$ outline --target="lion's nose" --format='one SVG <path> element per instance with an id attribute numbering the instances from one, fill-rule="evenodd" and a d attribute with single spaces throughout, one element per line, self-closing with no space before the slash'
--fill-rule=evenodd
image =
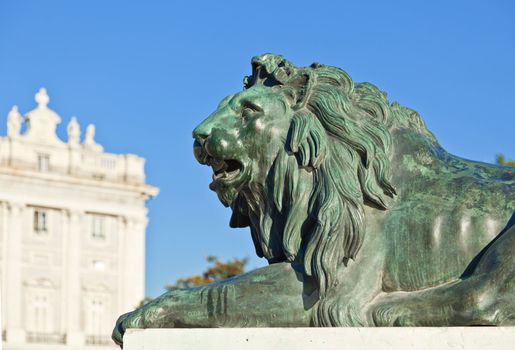
<path id="1" fill-rule="evenodd" d="M 210 135 L 204 129 L 201 124 L 193 130 L 192 135 L 194 139 L 193 152 L 196 159 L 199 163 L 203 164 L 207 164 L 207 158 L 208 156 L 205 149 L 205 144 L 207 139 Z"/>
<path id="2" fill-rule="evenodd" d="M 202 123 L 195 128 L 192 133 L 193 138 L 199 142 L 199 143 L 204 144 L 205 140 L 210 136 L 211 130 L 205 126 L 205 123 Z"/>
<path id="3" fill-rule="evenodd" d="M 195 141 L 195 143 L 197 143 L 201 146 L 203 147 L 204 146 L 206 141 L 208 137 L 208 135 L 204 135 L 196 133 L 195 134 L 195 130 L 193 133 L 193 137 Z"/>
<path id="4" fill-rule="evenodd" d="M 194 144 L 193 147 L 193 152 L 196 159 L 199 163 L 203 164 L 207 164 L 207 160 L 208 156 L 204 147 L 204 144 L 206 139 L 204 138 L 195 138 Z"/>

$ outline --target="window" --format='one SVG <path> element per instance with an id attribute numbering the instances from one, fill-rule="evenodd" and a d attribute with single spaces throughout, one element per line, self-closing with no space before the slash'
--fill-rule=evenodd
<path id="1" fill-rule="evenodd" d="M 49 331 L 53 327 L 49 327 L 51 321 L 50 308 L 50 304 L 47 295 L 38 295 L 36 294 L 31 301 L 31 314 L 32 318 L 31 331 L 44 333 Z"/>
<path id="2" fill-rule="evenodd" d="M 105 226 L 105 219 L 103 216 L 99 215 L 92 215 L 91 236 L 94 240 L 103 241 L 106 239 Z"/>
<path id="3" fill-rule="evenodd" d="M 96 260 L 92 260 L 91 264 L 93 268 L 94 269 L 100 271 L 104 271 L 106 268 L 106 262 L 102 260 L 100 260 L 94 259 Z"/>
<path id="4" fill-rule="evenodd" d="M 38 154 L 38 170 L 41 172 L 47 172 L 49 171 L 49 167 L 50 159 L 49 155 L 45 154 Z"/>
<path id="5" fill-rule="evenodd" d="M 48 216 L 46 211 L 41 209 L 37 209 L 35 210 L 34 211 L 34 220 L 33 225 L 34 231 L 38 234 L 46 234 L 48 231 L 47 223 L 48 221 Z"/>
<path id="6" fill-rule="evenodd" d="M 38 281 L 38 285 L 30 286 L 26 295 L 27 299 L 26 300 L 26 328 L 28 332 L 40 334 L 46 333 L 47 334 L 55 332 L 54 315 L 53 305 L 54 299 L 54 292 L 52 288 L 41 284 L 48 283 L 47 281 L 43 282 Z"/>
<path id="7" fill-rule="evenodd" d="M 84 330 L 87 336 L 99 336 L 109 334 L 109 330 L 112 322 L 110 315 L 109 298 L 105 293 L 94 293 L 85 296 L 85 320 Z"/>
<path id="8" fill-rule="evenodd" d="M 104 318 L 105 310 L 104 301 L 100 298 L 97 297 L 92 299 L 90 305 L 91 309 L 88 321 L 88 327 L 92 334 L 102 334 L 103 329 L 102 328 L 103 324 L 105 323 Z"/>

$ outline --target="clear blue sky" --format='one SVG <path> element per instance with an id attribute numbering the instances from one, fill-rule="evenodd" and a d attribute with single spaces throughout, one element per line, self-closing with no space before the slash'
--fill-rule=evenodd
<path id="1" fill-rule="evenodd" d="M 389 93 L 389 99 L 418 110 L 447 151 L 468 158 L 492 163 L 497 151 L 515 159 L 515 2 L 511 1 L 368 1 L 138 1 L 44 1 L 0 0 L 0 133 L 5 135 L 5 120 L 10 107 L 16 103 L 24 113 L 34 107 L 33 96 L 39 87 L 46 86 L 51 98 L 50 106 L 62 116 L 61 135 L 65 135 L 65 126 L 71 116 L 76 115 L 83 128 L 88 122 L 97 124 L 97 139 L 108 152 L 137 154 L 147 158 L 147 181 L 161 188 L 161 194 L 149 203 L 150 221 L 147 237 L 147 295 L 160 295 L 164 285 L 180 277 L 198 273 L 205 269 L 205 256 L 216 255 L 223 259 L 249 256 L 251 268 L 265 264 L 255 256 L 247 229 L 233 230 L 228 227 L 229 211 L 221 206 L 208 187 L 212 171 L 197 164 L 192 155 L 191 130 L 214 109 L 221 98 L 242 88 L 242 77 L 250 72 L 249 58 L 267 52 L 280 53 L 299 66 L 315 61 L 341 67 L 357 81 L 370 81 Z"/>

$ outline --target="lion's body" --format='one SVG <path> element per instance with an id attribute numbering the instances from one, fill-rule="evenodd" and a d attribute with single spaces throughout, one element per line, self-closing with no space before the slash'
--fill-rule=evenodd
<path id="1" fill-rule="evenodd" d="M 476 255 L 506 227 L 515 209 L 515 168 L 501 167 L 465 160 L 447 153 L 440 147 L 424 140 L 415 134 L 402 134 L 398 132 L 392 167 L 396 169 L 392 182 L 398 190 L 397 202 L 385 213 L 383 236 L 387 259 L 383 284 L 385 291 L 410 291 L 435 286 L 461 276 Z"/>
<path id="2" fill-rule="evenodd" d="M 355 84 L 346 73 L 336 68 L 315 64 L 306 68 L 297 68 L 280 56 L 264 55 L 253 59 L 253 75 L 245 80 L 246 89 L 223 100 L 216 111 L 194 130 L 194 152 L 199 162 L 212 166 L 214 174 L 210 188 L 216 192 L 222 203 L 232 209 L 231 227 L 249 227 L 257 254 L 266 258 L 272 265 L 211 286 L 167 293 L 146 306 L 120 318 L 113 336 L 119 344 L 126 327 L 305 326 L 339 326 L 515 324 L 515 216 L 515 168 L 501 167 L 464 160 L 444 151 L 415 111 L 387 102 L 386 95 L 369 83 Z"/>
<path id="3" fill-rule="evenodd" d="M 366 208 L 366 238 L 356 259 L 348 263 L 338 276 L 339 283 L 327 297 L 319 303 L 319 309 L 313 318 L 317 326 L 371 326 L 396 324 L 394 305 L 405 305 L 400 299 L 408 299 L 411 291 L 420 293 L 437 291 L 439 286 L 446 286 L 468 278 L 476 272 L 478 263 L 485 260 L 484 254 L 497 238 L 506 235 L 509 228 L 515 229 L 515 169 L 466 160 L 449 154 L 438 145 L 419 134 L 406 129 L 393 131 L 394 147 L 392 166 L 396 170 L 391 181 L 397 190 L 397 201 L 386 211 L 379 211 L 372 206 Z M 413 325 L 453 325 L 453 318 L 446 320 L 413 322 Z M 481 318 L 455 321 L 454 325 L 479 324 L 495 324 Z M 459 296 L 468 304 L 470 298 L 461 290 Z M 506 279 L 515 282 L 514 274 L 508 273 Z M 384 307 L 384 300 L 392 299 L 396 298 Z M 381 305 L 382 314 L 373 313 Z M 492 311 L 483 317 L 489 318 L 496 311 Z M 515 296 L 515 288 L 510 293 L 512 300 Z M 472 311 L 475 307 L 471 301 L 468 306 Z M 515 244 L 509 248 L 515 254 Z M 487 285 L 489 276 L 483 276 Z M 489 291 L 480 290 L 487 295 Z M 409 320 L 404 324 L 411 324 Z"/>
<path id="4" fill-rule="evenodd" d="M 367 208 L 366 238 L 357 258 L 341 271 L 339 278 L 342 282 L 329 297 L 332 315 L 319 315 L 319 319 L 333 319 L 333 325 L 322 322 L 319 325 L 364 326 L 384 325 L 379 318 L 373 319 L 371 313 L 385 295 L 405 296 L 407 292 L 430 291 L 439 286 L 468 278 L 476 272 L 477 266 L 490 244 L 515 225 L 515 169 L 466 160 L 449 154 L 419 134 L 405 129 L 394 133 L 394 155 L 392 165 L 396 170 L 392 182 L 397 189 L 398 199 L 388 211 L 378 211 L 372 207 Z M 420 323 L 417 325 L 452 325 L 452 320 L 444 321 Z M 473 319 L 469 324 L 493 324 L 485 319 L 481 320 Z M 515 282 L 513 272 L 506 275 L 511 287 Z M 515 290 L 512 286 L 507 293 L 512 300 L 515 296 Z M 515 256 L 515 245 L 511 244 L 511 254 Z M 348 286 L 344 281 L 357 281 Z M 466 325 L 466 321 L 459 321 L 458 325 Z M 506 259 L 506 265 L 515 263 Z M 464 292 L 460 297 L 467 298 Z"/>

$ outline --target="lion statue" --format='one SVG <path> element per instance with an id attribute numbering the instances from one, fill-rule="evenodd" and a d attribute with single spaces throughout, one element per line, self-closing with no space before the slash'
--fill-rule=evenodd
<path id="1" fill-rule="evenodd" d="M 200 163 L 213 167 L 213 180 L 209 188 L 215 191 L 223 205 L 232 209 L 230 227 L 249 227 L 257 255 L 267 258 L 270 265 L 227 280 L 198 288 L 170 291 L 143 307 L 119 317 L 112 338 L 120 345 L 126 328 L 178 327 L 434 326 L 515 325 L 515 168 L 497 166 L 466 160 L 447 153 L 439 144 L 417 113 L 396 103 L 390 104 L 385 94 L 369 83 L 356 83 L 341 69 L 315 63 L 308 67 L 298 68 L 281 56 L 266 54 L 252 59 L 252 75 L 244 79 L 244 90 L 223 99 L 216 111 L 193 131 L 195 157 Z"/>

